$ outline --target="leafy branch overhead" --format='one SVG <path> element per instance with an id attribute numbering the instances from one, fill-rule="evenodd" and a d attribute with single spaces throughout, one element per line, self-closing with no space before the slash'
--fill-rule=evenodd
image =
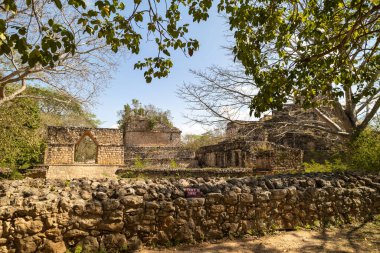
<path id="1" fill-rule="evenodd" d="M 233 53 L 245 68 L 245 74 L 251 76 L 259 90 L 258 94 L 251 101 L 251 112 L 257 116 L 261 113 L 273 108 L 280 109 L 290 98 L 306 107 L 318 106 L 323 102 L 334 103 L 342 98 L 351 100 L 345 107 L 349 110 L 355 104 L 364 99 L 378 95 L 379 91 L 379 85 L 380 57 L 379 53 L 380 33 L 380 2 L 376 0 L 331 0 L 327 1 L 311 0 L 292 1 L 288 0 L 272 1 L 259 0 L 255 1 L 222 1 L 219 7 L 220 11 L 224 10 L 228 16 L 230 28 L 234 33 L 235 43 Z M 348 115 L 354 122 L 355 115 Z"/>
<path id="2" fill-rule="evenodd" d="M 157 48 L 157 56 L 149 57 L 135 64 L 136 69 L 146 69 L 145 74 L 147 82 L 151 81 L 153 76 L 158 78 L 167 76 L 172 65 L 170 50 L 180 50 L 191 56 L 199 47 L 198 41 L 186 37 L 188 30 L 188 24 L 181 24 L 181 8 L 188 8 L 188 14 L 192 16 L 194 22 L 199 22 L 208 18 L 208 11 L 211 6 L 212 1 L 172 1 L 169 5 L 165 2 L 162 3 L 158 0 L 151 0 L 145 1 L 137 0 L 124 2 L 117 0 L 100 0 L 88 6 L 84 0 L 71 0 L 67 1 L 53 0 L 43 4 L 48 4 L 51 12 L 58 11 L 65 12 L 64 7 L 68 6 L 81 15 L 76 21 L 81 26 L 84 34 L 93 35 L 100 39 L 104 39 L 115 53 L 122 47 L 126 47 L 132 54 L 138 54 L 140 50 L 140 45 L 143 38 L 142 32 L 145 28 L 149 38 L 153 35 Z M 75 54 L 77 49 L 76 38 L 70 25 L 66 25 L 54 18 L 47 19 L 38 10 L 41 4 L 38 0 L 7 0 L 0 2 L 0 55 L 20 54 L 23 63 L 28 69 L 32 69 L 39 65 L 44 67 L 48 66 L 52 68 L 58 65 L 62 57 L 62 51 L 67 54 Z M 25 26 L 10 22 L 14 17 L 22 13 L 30 18 L 30 23 L 36 23 L 38 36 L 30 40 L 30 31 Z"/>

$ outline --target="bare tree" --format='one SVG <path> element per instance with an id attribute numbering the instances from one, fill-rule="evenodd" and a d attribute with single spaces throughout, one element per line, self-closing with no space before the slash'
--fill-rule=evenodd
<path id="1" fill-rule="evenodd" d="M 252 77 L 246 76 L 242 67 L 238 65 L 236 68 L 223 68 L 215 66 L 209 68 L 203 71 L 191 71 L 198 82 L 186 83 L 179 87 L 178 92 L 179 97 L 188 103 L 191 115 L 186 116 L 193 121 L 202 124 L 211 125 L 217 122 L 234 122 L 239 125 L 250 124 L 247 120 L 254 120 L 254 118 L 250 118 L 250 109 L 251 103 L 258 91 L 258 89 Z M 353 101 L 353 97 L 351 97 L 346 94 L 343 100 L 337 101 L 333 101 L 330 106 L 325 106 L 306 110 L 299 107 L 293 107 L 292 111 L 285 117 L 280 117 L 275 120 L 270 120 L 266 124 L 274 124 L 277 134 L 281 135 L 289 131 L 296 132 L 304 132 L 308 130 L 314 130 L 318 133 L 323 132 L 327 134 L 343 137 L 354 137 L 364 129 L 372 119 L 378 115 L 378 106 L 380 94 L 365 96 L 358 101 Z M 348 118 L 347 113 L 354 113 L 355 117 L 349 117 L 356 121 L 348 124 Z M 293 96 L 287 96 L 287 103 L 291 105 L 296 98 Z M 374 88 L 379 89 L 377 82 Z M 270 115 L 269 111 L 263 115 Z M 350 89 L 350 93 L 355 92 Z"/>
<path id="2" fill-rule="evenodd" d="M 203 71 L 190 70 L 198 82 L 192 83 L 184 83 L 177 91 L 178 96 L 184 100 L 188 104 L 188 108 L 192 113 L 186 117 L 197 123 L 208 125 L 213 125 L 220 122 L 236 121 L 249 118 L 249 108 L 250 102 L 256 93 L 256 89 L 252 79 L 244 75 L 243 69 L 239 68 L 233 69 L 223 68 L 216 66 L 212 66 Z"/>
<path id="3" fill-rule="evenodd" d="M 41 32 L 44 28 L 49 26 L 49 21 L 53 19 L 55 24 L 59 24 L 70 30 L 74 36 L 75 45 L 76 49 L 74 54 L 64 47 L 56 48 L 57 65 L 53 66 L 37 64 L 33 67 L 22 59 L 22 55 L 18 54 L 16 48 L 24 45 L 16 45 L 8 53 L 1 55 L 0 60 L 1 69 L 0 72 L 0 105 L 5 102 L 16 98 L 27 97 L 38 99 L 45 99 L 44 95 L 25 93 L 26 87 L 37 86 L 45 87 L 49 86 L 65 95 L 66 98 L 71 96 L 76 101 L 83 103 L 93 102 L 93 98 L 105 87 L 112 74 L 118 60 L 116 55 L 111 50 L 110 46 L 107 46 L 105 39 L 86 33 L 81 30 L 82 26 L 78 24 L 78 19 L 80 15 L 72 6 L 65 4 L 60 11 L 58 8 L 51 8 L 51 1 L 45 0 L 34 0 L 29 6 L 23 1 L 18 1 L 19 11 L 11 15 L 7 12 L 0 11 L 0 15 L 5 16 L 8 27 L 12 27 L 12 25 L 25 27 L 27 44 L 44 46 L 44 43 L 50 43 L 59 41 L 63 38 L 56 38 L 57 33 L 52 34 L 51 41 L 41 41 Z M 63 100 L 62 102 L 68 103 L 73 101 Z"/>

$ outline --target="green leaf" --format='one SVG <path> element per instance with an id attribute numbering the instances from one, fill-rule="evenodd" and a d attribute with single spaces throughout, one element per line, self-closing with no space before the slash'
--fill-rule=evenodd
<path id="1" fill-rule="evenodd" d="M 58 9 L 62 9 L 62 4 L 60 0 L 54 0 L 54 2 Z"/>

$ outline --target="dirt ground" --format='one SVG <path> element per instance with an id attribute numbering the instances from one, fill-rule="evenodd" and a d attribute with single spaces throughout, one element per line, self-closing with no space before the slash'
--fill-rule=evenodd
<path id="1" fill-rule="evenodd" d="M 380 219 L 377 219 L 375 222 L 346 226 L 342 228 L 333 228 L 317 231 L 306 230 L 286 231 L 278 232 L 275 234 L 257 238 L 252 236 L 237 240 L 225 240 L 212 243 L 204 243 L 196 245 L 184 245 L 173 248 L 159 249 L 152 249 L 144 248 L 139 252 L 146 253 L 171 253 L 175 252 L 224 253 L 240 253 L 253 252 L 268 253 L 291 252 L 337 252 L 341 253 L 345 252 L 364 252 L 375 253 L 380 252 Z"/>

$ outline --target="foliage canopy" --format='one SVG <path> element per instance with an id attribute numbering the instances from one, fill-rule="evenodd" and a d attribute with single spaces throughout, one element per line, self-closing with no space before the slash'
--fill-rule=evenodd
<path id="1" fill-rule="evenodd" d="M 199 46 L 198 41 L 187 37 L 188 29 L 188 24 L 183 24 L 181 20 L 181 12 L 187 12 L 192 17 L 194 22 L 199 22 L 208 18 L 208 11 L 212 4 L 212 0 L 192 1 L 173 1 L 169 3 L 156 0 L 140 1 L 100 0 L 89 3 L 84 0 L 63 0 L 43 1 L 21 0 L 5 0 L 0 3 L 0 55 L 7 55 L 18 54 L 25 68 L 31 71 L 42 66 L 53 68 L 59 65 L 61 60 L 67 55 L 75 55 L 78 49 L 77 39 L 78 35 L 73 29 L 72 25 L 79 25 L 83 34 L 89 35 L 105 41 L 115 53 L 123 46 L 132 54 L 139 54 L 144 32 L 147 32 L 147 38 L 156 42 L 157 54 L 135 64 L 135 68 L 142 69 L 147 69 L 144 74 L 147 82 L 151 81 L 153 76 L 159 78 L 168 75 L 169 71 L 173 64 L 170 58 L 170 50 L 181 50 L 190 57 Z M 43 18 L 50 13 L 65 13 L 68 9 L 80 15 L 77 19 L 68 24 L 59 19 L 53 17 Z M 31 22 L 26 26 L 11 21 L 20 13 L 28 17 Z M 36 15 L 42 4 L 50 6 L 45 13 Z M 35 25 L 35 31 L 28 30 L 30 25 Z M 32 33 L 35 35 L 30 40 Z M 61 55 L 63 50 L 66 55 Z"/>

